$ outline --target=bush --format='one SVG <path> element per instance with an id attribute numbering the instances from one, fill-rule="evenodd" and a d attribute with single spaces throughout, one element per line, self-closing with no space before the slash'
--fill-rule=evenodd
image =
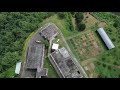
<path id="1" fill-rule="evenodd" d="M 81 22 L 83 19 L 84 18 L 83 13 L 77 12 L 75 15 L 76 23 L 81 23 Z"/>
<path id="2" fill-rule="evenodd" d="M 78 26 L 78 30 L 81 31 L 85 30 L 86 26 L 85 24 L 80 23 Z"/>
<path id="3" fill-rule="evenodd" d="M 64 12 L 58 12 L 58 16 L 60 19 L 64 19 L 66 16 Z"/>

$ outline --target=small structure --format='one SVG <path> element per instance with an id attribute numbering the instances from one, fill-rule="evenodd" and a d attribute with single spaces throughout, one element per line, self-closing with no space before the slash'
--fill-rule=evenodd
<path id="1" fill-rule="evenodd" d="M 52 40 L 56 37 L 54 36 L 57 36 L 58 32 L 57 33 L 57 28 L 53 25 L 51 24 L 48 26 L 42 30 L 41 31 L 40 33 L 43 37 L 44 35 L 44 39 L 45 38 L 48 40 Z"/>
<path id="2" fill-rule="evenodd" d="M 15 73 L 18 74 L 20 73 L 21 66 L 21 62 L 18 62 L 16 65 Z"/>
<path id="3" fill-rule="evenodd" d="M 54 50 L 58 50 L 59 44 L 57 44 L 53 43 L 52 48 Z"/>
<path id="4" fill-rule="evenodd" d="M 40 78 L 44 76 L 47 76 L 48 70 L 49 69 L 43 68 L 41 69 L 37 69 L 36 78 Z"/>
<path id="5" fill-rule="evenodd" d="M 97 31 L 105 43 L 109 50 L 110 49 L 111 49 L 115 47 L 110 39 L 106 33 L 103 28 L 99 28 Z"/>

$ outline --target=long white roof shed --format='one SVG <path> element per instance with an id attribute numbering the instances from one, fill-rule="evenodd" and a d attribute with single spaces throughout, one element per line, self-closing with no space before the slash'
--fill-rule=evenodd
<path id="1" fill-rule="evenodd" d="M 21 66 L 21 62 L 18 62 L 16 65 L 15 73 L 18 74 L 20 73 Z"/>
<path id="2" fill-rule="evenodd" d="M 105 43 L 109 50 L 110 49 L 111 49 L 115 47 L 114 45 L 106 33 L 103 28 L 100 28 L 97 30 L 99 34 Z"/>

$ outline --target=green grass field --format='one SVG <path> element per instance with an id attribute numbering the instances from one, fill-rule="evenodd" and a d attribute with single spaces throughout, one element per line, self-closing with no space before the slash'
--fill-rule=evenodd
<path id="1" fill-rule="evenodd" d="M 114 44 L 115 46 L 115 48 L 111 50 L 108 50 L 106 46 L 101 38 L 96 31 L 98 29 L 98 25 L 96 24 L 89 28 L 88 29 L 93 31 L 95 34 L 95 36 L 98 43 L 99 41 L 99 45 L 102 50 L 99 55 L 98 55 L 94 58 L 96 58 L 94 65 L 95 63 L 95 70 L 99 77 L 104 77 L 102 78 L 109 77 L 107 78 L 114 77 L 112 78 L 119 77 L 120 77 L 119 68 L 115 68 L 120 66 L 120 30 L 119 30 L 114 27 L 113 26 L 114 20 L 116 19 L 120 20 L 120 17 L 119 16 L 115 16 L 115 15 L 109 12 L 91 12 L 92 16 L 93 16 L 98 20 L 102 22 L 104 21 L 107 24 L 105 28 L 103 28 L 107 31 L 106 32 Z M 76 57 L 80 62 L 84 60 L 85 59 L 87 58 L 84 58 L 84 55 L 87 56 L 84 54 L 81 58 L 81 55 L 76 51 L 79 49 L 76 44 L 80 45 L 84 42 L 81 42 L 79 41 L 80 37 L 75 38 L 75 37 L 72 38 L 67 40 L 68 43 L 71 49 Z M 100 64 L 100 65 L 97 63 L 95 62 L 99 62 Z M 92 57 L 88 57 L 89 59 Z M 84 30 L 82 33 L 85 32 Z M 79 36 L 81 36 L 80 34 Z M 74 41 L 75 40 L 77 41 Z M 87 50 L 87 47 L 86 48 Z"/>
<path id="2" fill-rule="evenodd" d="M 51 64 L 48 58 L 46 58 L 44 64 L 44 68 L 48 68 L 48 78 L 59 78 L 59 77 L 53 66 Z"/>
<path id="3" fill-rule="evenodd" d="M 110 78 L 111 77 L 115 78 L 116 77 L 120 77 L 119 69 L 120 71 L 120 69 L 116 68 L 115 68 L 111 65 L 119 66 L 120 66 L 120 35 L 119 30 L 118 30 L 114 27 L 113 26 L 114 20 L 116 19 L 120 20 L 120 17 L 118 16 L 113 15 L 113 14 L 108 12 L 106 13 L 104 12 L 98 13 L 94 12 L 96 13 L 92 13 L 93 16 L 97 18 L 97 19 L 101 21 L 105 21 L 107 23 L 107 27 L 103 28 L 107 31 L 106 32 L 114 44 L 115 46 L 115 48 L 111 50 L 107 50 L 105 44 L 102 42 L 101 42 L 104 47 L 103 50 L 104 48 L 104 52 L 101 53 L 97 59 L 97 60 L 102 62 L 105 63 L 110 64 L 111 66 L 111 69 L 108 70 L 107 66 L 105 67 L 102 66 L 104 65 L 100 65 L 96 63 L 95 66 L 96 64 L 96 71 L 100 76 L 101 77 L 106 77 Z M 99 39 L 100 41 L 100 38 Z"/>

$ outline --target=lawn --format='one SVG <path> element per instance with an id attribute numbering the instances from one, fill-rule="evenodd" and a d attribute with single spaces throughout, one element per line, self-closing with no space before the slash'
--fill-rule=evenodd
<path id="1" fill-rule="evenodd" d="M 47 68 L 48 70 L 48 78 L 59 78 L 59 77 L 53 66 L 51 64 L 48 58 L 46 58 L 44 64 L 44 68 Z"/>
<path id="2" fill-rule="evenodd" d="M 4 78 L 13 78 L 17 77 L 15 73 L 15 67 L 17 66 L 14 66 L 12 67 L 3 73 L 0 74 L 0 79 L 1 77 Z"/>
<path id="3" fill-rule="evenodd" d="M 114 20 L 116 19 L 120 20 L 120 17 L 113 14 L 109 12 L 98 12 L 100 13 L 96 12 L 92 12 L 91 14 L 96 18 L 101 21 L 103 21 L 107 23 L 107 26 L 104 28 L 106 32 L 112 41 L 115 46 L 115 48 L 111 50 L 108 50 L 104 43 L 100 38 L 99 36 L 99 40 L 100 40 L 102 46 L 103 46 L 104 51 L 97 57 L 97 60 L 101 62 L 105 63 L 112 65 L 118 66 L 119 68 L 120 64 L 120 32 L 114 27 L 113 26 Z M 96 66 L 96 71 L 99 75 L 101 77 L 106 77 L 110 78 L 111 77 L 115 78 L 116 77 L 120 77 L 120 72 L 119 74 L 120 69 L 118 68 L 113 68 L 115 67 L 111 66 L 110 65 L 111 69 L 108 69 L 108 66 L 105 67 L 106 64 L 104 65 L 102 64 L 98 65 L 100 64 L 95 64 Z M 94 29 L 96 29 L 96 26 L 91 27 Z"/>
<path id="4" fill-rule="evenodd" d="M 101 78 L 120 78 L 120 68 L 117 68 L 111 65 L 107 65 L 103 63 L 97 62 L 96 61 L 94 62 L 96 67 L 95 69 L 97 74 L 98 72 L 98 77 Z"/>

